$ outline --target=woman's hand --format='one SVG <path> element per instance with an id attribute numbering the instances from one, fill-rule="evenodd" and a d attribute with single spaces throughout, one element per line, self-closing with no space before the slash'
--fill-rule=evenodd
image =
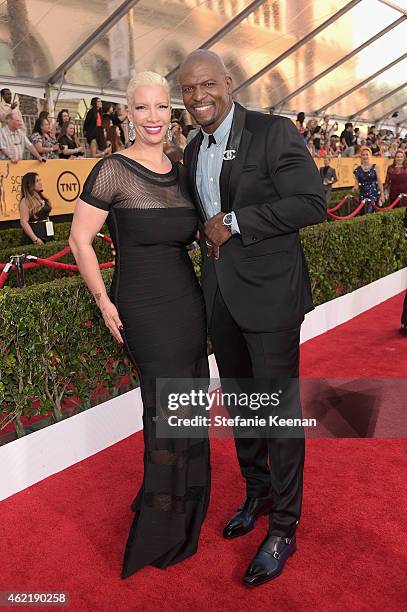
<path id="1" fill-rule="evenodd" d="M 123 328 L 116 306 L 107 298 L 103 299 L 105 300 L 99 302 L 99 306 L 106 325 L 113 336 L 120 344 L 124 343 L 120 332 Z"/>
<path id="2" fill-rule="evenodd" d="M 37 237 L 33 242 L 35 243 L 33 244 L 39 244 L 43 245 L 44 244 L 43 240 Z"/>

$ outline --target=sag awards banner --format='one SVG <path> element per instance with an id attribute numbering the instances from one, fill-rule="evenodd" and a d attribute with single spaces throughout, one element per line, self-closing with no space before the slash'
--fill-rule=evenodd
<path id="1" fill-rule="evenodd" d="M 98 159 L 83 159 L 81 160 L 49 160 L 45 163 L 34 161 L 20 161 L 16 164 L 6 161 L 0 160 L 0 222 L 19 219 L 19 204 L 22 177 L 28 172 L 38 173 L 41 177 L 45 195 L 49 198 L 52 205 L 52 215 L 68 214 L 73 212 L 75 203 L 81 192 L 85 180 Z"/>
<path id="2" fill-rule="evenodd" d="M 18 205 L 20 197 L 21 180 L 26 172 L 37 172 L 41 177 L 45 194 L 52 204 L 52 215 L 69 214 L 73 212 L 75 203 L 82 190 L 83 185 L 90 171 L 99 159 L 80 159 L 78 160 L 50 160 L 45 163 L 34 161 L 21 161 L 16 164 L 6 161 L 0 160 L 0 222 L 19 219 Z M 359 158 L 332 158 L 330 165 L 336 169 L 338 180 L 334 188 L 342 188 L 354 186 L 354 179 L 353 170 L 360 162 Z M 380 177 L 384 182 L 387 167 L 393 162 L 389 158 L 374 158 Z M 323 158 L 315 158 L 315 163 L 319 168 L 323 165 Z"/>

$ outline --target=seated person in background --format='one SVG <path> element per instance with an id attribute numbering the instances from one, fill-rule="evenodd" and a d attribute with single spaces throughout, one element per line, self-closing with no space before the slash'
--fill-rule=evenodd
<path id="1" fill-rule="evenodd" d="M 48 120 L 44 114 L 41 118 L 41 113 L 38 119 L 37 119 L 30 139 L 37 150 L 45 159 L 58 159 L 59 145 L 55 137 L 51 133 L 51 127 L 49 119 Z"/>
<path id="2" fill-rule="evenodd" d="M 323 183 L 323 187 L 325 195 L 326 201 L 328 203 L 333 184 L 338 181 L 336 171 L 330 164 L 331 159 L 329 155 L 326 155 L 324 159 L 324 164 L 319 170 L 320 175 Z"/>
<path id="3" fill-rule="evenodd" d="M 118 125 L 113 125 L 108 128 L 107 134 L 107 143 L 111 143 L 111 152 L 114 153 L 119 152 L 125 148 L 121 140 L 120 135 L 120 129 Z"/>
<path id="4" fill-rule="evenodd" d="M 29 172 L 22 177 L 21 190 L 21 195 L 19 204 L 20 214 L 20 224 L 24 231 L 20 244 L 43 244 L 48 241 L 54 240 L 53 224 L 48 217 L 52 207 L 49 201 L 43 194 L 43 188 L 41 178 L 37 173 Z"/>
<path id="5" fill-rule="evenodd" d="M 73 122 L 68 121 L 62 125 L 61 132 L 58 141 L 60 148 L 59 157 L 63 159 L 67 159 L 84 155 L 84 147 L 81 146 L 77 136 L 75 133 L 75 126 Z"/>
<path id="6" fill-rule="evenodd" d="M 107 156 L 112 153 L 112 147 L 108 143 L 106 139 L 107 134 L 104 128 L 97 126 L 95 133 L 95 137 L 91 140 L 90 145 L 90 154 L 92 158 L 102 158 Z"/>

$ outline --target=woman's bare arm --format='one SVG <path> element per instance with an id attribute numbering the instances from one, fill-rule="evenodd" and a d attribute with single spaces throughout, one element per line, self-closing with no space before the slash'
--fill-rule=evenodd
<path id="1" fill-rule="evenodd" d="M 96 254 L 93 248 L 93 241 L 96 235 L 102 227 L 107 217 L 108 212 L 94 207 L 79 199 L 76 206 L 69 239 L 69 243 L 81 274 L 87 286 L 93 295 L 101 311 L 106 324 L 114 337 L 120 343 L 124 343 L 120 332 L 122 325 L 116 307 L 109 299 L 99 266 Z"/>

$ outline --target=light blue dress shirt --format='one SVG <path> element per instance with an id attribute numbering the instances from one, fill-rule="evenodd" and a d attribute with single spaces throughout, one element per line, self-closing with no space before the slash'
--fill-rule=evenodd
<path id="1" fill-rule="evenodd" d="M 209 141 L 209 135 L 202 129 L 203 138 L 198 156 L 196 176 L 196 184 L 199 195 L 207 217 L 209 219 L 221 211 L 221 198 L 219 181 L 223 162 L 223 158 L 233 120 L 235 105 L 233 104 L 231 110 L 223 121 L 213 134 L 216 143 L 208 147 Z M 235 214 L 232 210 L 232 233 L 240 232 Z"/>

